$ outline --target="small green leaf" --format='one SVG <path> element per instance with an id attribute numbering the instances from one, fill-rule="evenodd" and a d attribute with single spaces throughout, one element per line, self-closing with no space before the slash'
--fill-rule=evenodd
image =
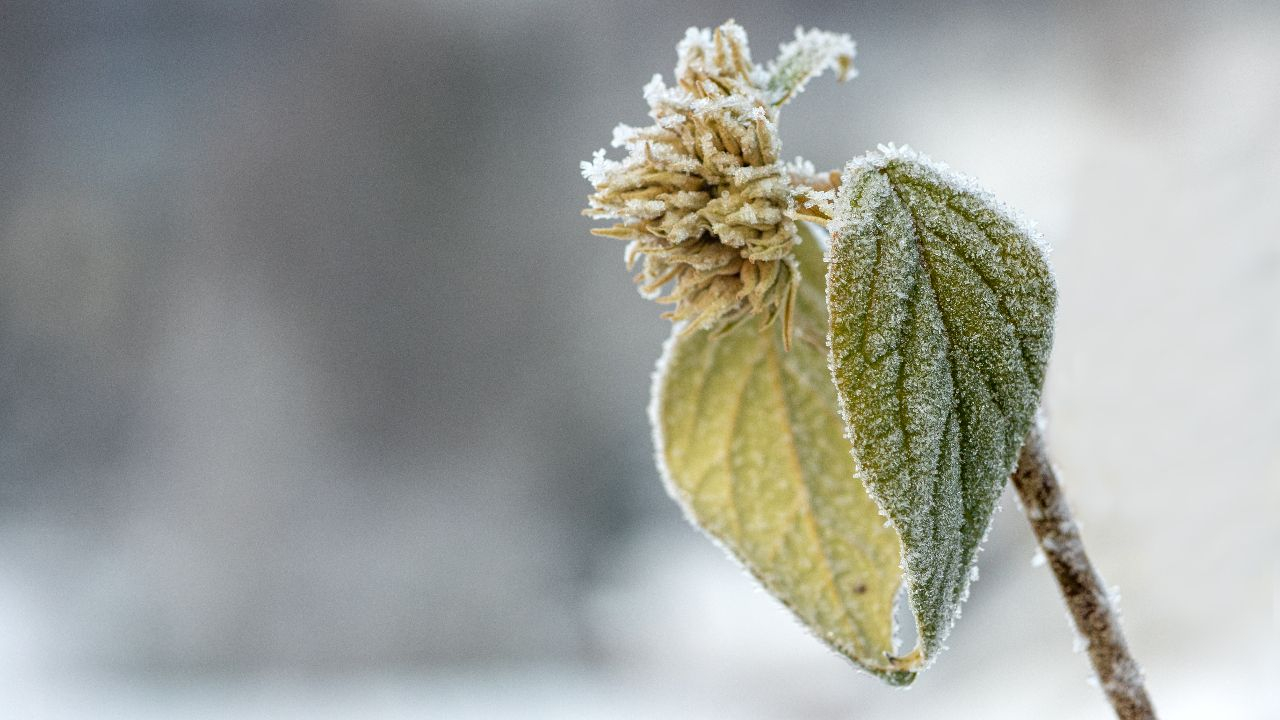
<path id="1" fill-rule="evenodd" d="M 858 462 L 870 494 L 879 502 L 901 537 L 907 586 L 920 638 L 917 660 L 923 666 L 938 653 L 966 595 L 980 542 L 1036 412 L 1052 336 L 1056 291 L 1046 258 L 1033 230 L 971 181 L 905 148 L 881 147 L 881 151 L 849 163 L 837 199 L 827 286 L 833 375 Z"/>
<path id="2" fill-rule="evenodd" d="M 855 44 L 849 35 L 797 28 L 794 41 L 780 45 L 778 57 L 769 63 L 765 70 L 766 76 L 765 89 L 774 105 L 783 105 L 802 91 L 809 80 L 820 75 L 828 69 L 835 69 L 838 80 L 842 82 L 856 76 L 853 64 L 855 53 Z"/>
<path id="3" fill-rule="evenodd" d="M 898 540 L 857 478 L 830 377 L 824 340 L 826 319 L 822 249 L 814 232 L 803 226 L 797 252 L 801 277 L 793 323 L 794 337 L 790 351 L 784 349 L 780 332 L 748 320 L 723 333 L 700 331 L 681 336 L 678 328 L 667 344 L 655 378 L 652 418 L 659 461 L 669 492 L 681 504 L 690 520 L 721 544 L 817 636 L 862 667 L 895 684 L 908 684 L 915 674 L 903 671 L 894 658 L 893 605 L 901 578 Z"/>

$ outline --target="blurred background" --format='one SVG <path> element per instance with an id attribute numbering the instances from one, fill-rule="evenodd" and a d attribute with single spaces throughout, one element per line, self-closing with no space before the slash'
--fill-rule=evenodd
<path id="1" fill-rule="evenodd" d="M 1280 6 L 1273 2 L 726 2 L 596 3 L 583 0 L 400 0 L 269 3 L 243 0 L 2 0 L 0 22 L 0 683 L 5 718 L 869 718 L 899 715 L 1001 718 L 1107 718 L 1048 571 L 1032 565 L 1033 539 L 1008 495 L 949 651 L 907 692 L 884 687 L 826 651 L 683 519 L 656 476 L 645 412 L 651 367 L 669 327 L 633 289 L 617 242 L 590 236 L 578 163 L 607 142 L 616 122 L 645 123 L 641 88 L 656 71 L 670 77 L 683 29 L 738 19 L 762 61 L 801 24 L 854 34 L 862 76 L 843 87 L 824 77 L 783 114 L 784 151 L 832 168 L 883 141 L 907 142 L 971 175 L 1036 220 L 1054 249 L 1062 300 L 1047 396 L 1052 446 L 1096 563 L 1121 592 L 1127 630 L 1165 718 L 1280 717 L 1280 379 Z"/>

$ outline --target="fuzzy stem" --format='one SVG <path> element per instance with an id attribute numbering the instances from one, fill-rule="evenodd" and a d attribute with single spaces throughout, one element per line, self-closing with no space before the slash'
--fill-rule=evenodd
<path id="1" fill-rule="evenodd" d="M 1120 720 L 1154 720 L 1157 716 L 1143 684 L 1142 672 L 1130 653 L 1104 583 L 1086 554 L 1077 525 L 1072 517 L 1052 466 L 1048 459 L 1040 431 L 1033 428 L 1024 446 L 1012 478 L 1041 550 L 1054 574 L 1070 612 L 1075 629 L 1088 643 L 1088 654 L 1100 684 Z"/>

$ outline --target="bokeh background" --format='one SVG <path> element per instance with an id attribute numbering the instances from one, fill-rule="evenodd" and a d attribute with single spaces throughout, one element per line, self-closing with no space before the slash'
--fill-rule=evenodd
<path id="1" fill-rule="evenodd" d="M 645 414 L 650 372 L 668 325 L 632 290 L 619 243 L 589 236 L 578 162 L 608 142 L 613 124 L 646 120 L 640 88 L 656 71 L 669 76 L 684 27 L 739 19 L 762 60 L 800 24 L 854 34 L 862 76 L 845 86 L 821 79 L 783 115 L 784 151 L 832 168 L 883 141 L 906 142 L 972 175 L 1039 222 L 1053 248 L 1063 298 L 1047 396 L 1051 441 L 1095 561 L 1121 592 L 1128 634 L 1165 718 L 1280 717 L 1280 380 L 1280 4 L 1259 2 L 658 2 L 563 0 L 413 0 L 274 2 L 238 0 L 2 0 L 0 11 L 0 710 L 8 718 L 642 718 L 1107 717 L 1046 568 L 1032 566 L 1033 541 L 1009 495 L 981 560 L 981 578 L 942 659 L 907 692 L 886 688 L 827 652 L 682 518 L 654 471 Z"/>

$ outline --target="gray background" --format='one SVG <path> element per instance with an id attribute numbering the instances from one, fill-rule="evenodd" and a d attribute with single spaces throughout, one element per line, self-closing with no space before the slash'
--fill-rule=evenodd
<path id="1" fill-rule="evenodd" d="M 829 654 L 679 517 L 655 475 L 645 414 L 650 370 L 668 326 L 631 287 L 617 242 L 590 236 L 578 163 L 608 141 L 613 124 L 645 122 L 641 87 L 655 71 L 669 76 L 684 27 L 739 19 L 763 61 L 798 23 L 855 35 L 862 76 L 845 86 L 820 80 L 783 115 L 784 151 L 832 168 L 882 141 L 906 142 L 968 173 L 1037 220 L 1053 247 L 1063 300 L 1047 396 L 1053 448 L 1097 563 L 1122 592 L 1127 627 L 1165 717 L 1265 718 L 1279 715 L 1280 639 L 1280 453 L 1280 6 L 1273 2 L 978 3 L 594 2 L 514 0 L 256 3 L 239 0 L 0 1 L 0 692 L 12 717 L 47 718 L 856 718 L 909 712 L 992 718 L 1104 718 L 1046 569 L 1032 567 L 1032 539 L 1007 496 L 950 650 L 906 693 L 884 687 Z"/>

